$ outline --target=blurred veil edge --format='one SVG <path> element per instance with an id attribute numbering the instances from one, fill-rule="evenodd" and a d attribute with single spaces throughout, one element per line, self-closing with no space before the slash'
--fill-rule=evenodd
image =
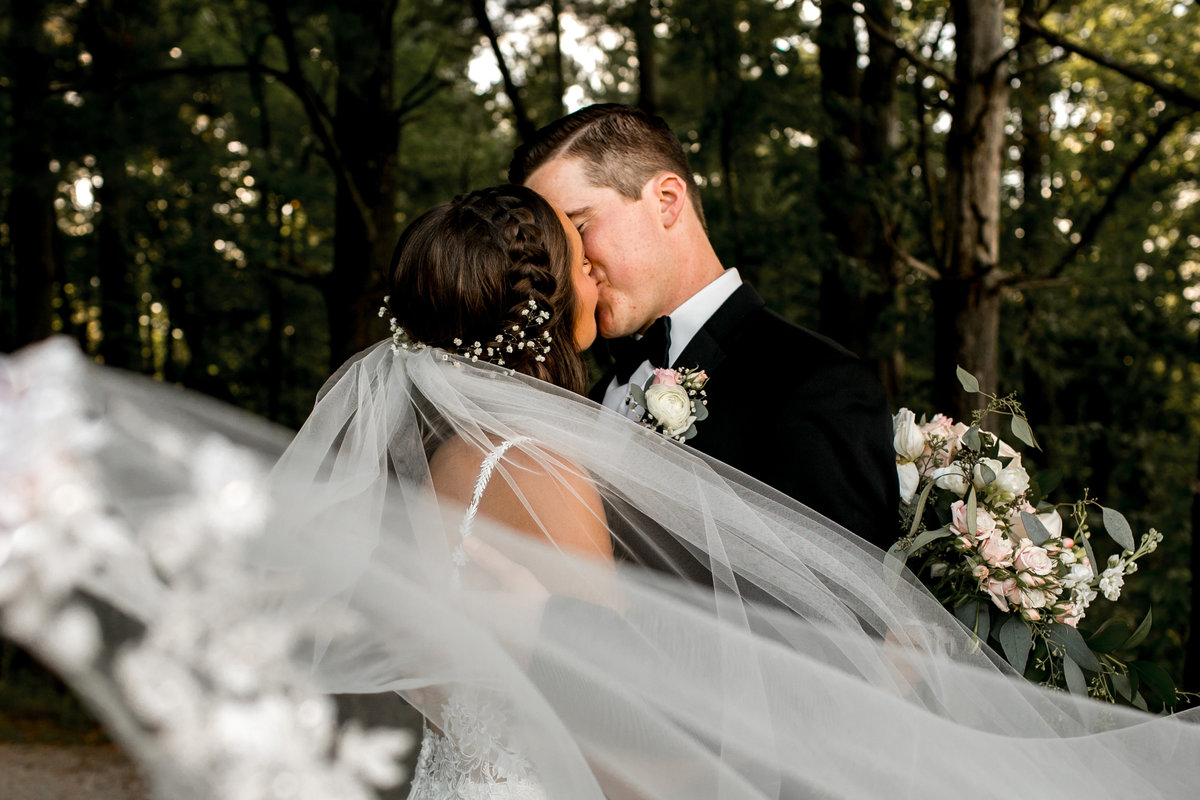
<path id="1" fill-rule="evenodd" d="M 486 755 L 527 764 L 549 797 L 741 798 L 994 796 L 996 784 L 1035 795 L 1180 797 L 1200 781 L 1200 730 L 1186 718 L 1159 718 L 1030 685 L 971 637 L 911 576 L 891 574 L 872 547 L 786 497 L 575 395 L 489 365 L 462 364 L 435 350 L 393 353 L 386 341 L 356 356 L 324 385 L 311 417 L 295 436 L 220 403 L 92 365 L 61 338 L 0 359 L 0 602 L 5 633 L 36 645 L 94 703 L 164 796 L 270 797 L 282 774 L 305 788 L 294 796 L 363 796 L 398 781 L 393 760 L 413 743 L 369 725 L 394 716 L 397 694 L 445 731 L 477 723 L 505 732 Z M 536 536 L 510 531 L 432 494 L 430 460 L 448 441 L 466 449 L 468 498 L 479 464 L 504 441 L 513 448 L 495 462 L 489 483 L 522 499 Z M 576 493 L 595 487 L 612 541 L 630 552 L 655 553 L 657 570 L 579 557 L 562 545 L 529 476 Z M 80 594 L 121 611 L 122 626 L 88 622 Z M 339 730 L 328 694 L 337 694 L 354 724 Z M 523 581 L 550 594 L 537 603 L 513 587 Z"/>

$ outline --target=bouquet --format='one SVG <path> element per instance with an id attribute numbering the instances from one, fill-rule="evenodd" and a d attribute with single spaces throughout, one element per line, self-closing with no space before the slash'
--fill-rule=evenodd
<path id="1" fill-rule="evenodd" d="M 1120 656 L 1145 640 L 1153 621 L 1149 612 L 1133 632 L 1113 618 L 1091 627 L 1099 613 L 1088 614 L 1099 596 L 1118 602 L 1126 576 L 1136 573 L 1138 560 L 1156 549 L 1163 536 L 1153 528 L 1136 543 L 1129 524 L 1119 512 L 1101 505 L 1087 495 L 1077 501 L 1052 505 L 1027 470 L 1017 449 L 979 426 L 989 413 L 1010 416 L 1012 435 L 1029 447 L 1038 447 L 1018 402 L 1011 396 L 1001 398 L 981 393 L 974 377 L 960 367 L 959 378 L 966 391 L 983 394 L 990 402 L 967 425 L 940 414 L 919 422 L 913 412 L 903 407 L 894 417 L 894 442 L 901 493 L 902 538 L 888 552 L 888 561 L 898 569 L 907 564 L 982 642 L 991 642 L 1018 672 L 1041 683 L 1147 709 L 1143 688 L 1148 687 L 1166 708 L 1176 704 L 1175 686 L 1163 668 L 1149 662 L 1123 660 Z M 1105 532 L 1120 548 L 1100 569 L 1088 522 L 1089 508 L 1099 510 Z"/>

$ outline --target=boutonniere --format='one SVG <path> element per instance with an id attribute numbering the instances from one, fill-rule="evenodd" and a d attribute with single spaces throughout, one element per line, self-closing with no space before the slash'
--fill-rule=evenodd
<path id="1" fill-rule="evenodd" d="M 705 386 L 709 379 L 705 372 L 697 367 L 690 369 L 656 369 L 643 388 L 633 383 L 630 387 L 630 398 L 644 410 L 639 420 L 645 425 L 660 432 L 667 437 L 681 442 L 691 438 L 697 434 L 696 423 L 708 417 Z"/>

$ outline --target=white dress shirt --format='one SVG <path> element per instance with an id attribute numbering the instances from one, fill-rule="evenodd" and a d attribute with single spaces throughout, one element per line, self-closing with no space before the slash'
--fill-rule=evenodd
<path id="1" fill-rule="evenodd" d="M 604 406 L 636 419 L 641 417 L 641 407 L 626 404 L 630 383 L 643 386 L 653 373 L 654 367 L 666 367 L 675 362 L 694 336 L 723 303 L 741 286 L 742 280 L 736 268 L 729 268 L 668 315 L 671 323 L 670 334 L 669 363 L 665 365 L 652 365 L 646 360 L 634 370 L 628 383 L 618 383 L 615 375 L 606 390 L 603 401 Z"/>

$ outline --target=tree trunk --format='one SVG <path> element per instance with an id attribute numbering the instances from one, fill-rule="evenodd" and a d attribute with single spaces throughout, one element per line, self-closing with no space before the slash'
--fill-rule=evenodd
<path id="1" fill-rule="evenodd" d="M 738 186 L 740 177 L 735 166 L 736 140 L 740 111 L 742 79 L 740 75 L 736 9 L 729 4 L 718 0 L 708 0 L 701 6 L 706 30 L 701 39 L 708 45 L 711 68 L 711 88 L 713 100 L 708 109 L 709 120 L 708 125 L 715 135 L 724 211 L 727 217 L 732 264 L 745 264 Z"/>
<path id="2" fill-rule="evenodd" d="M 336 27 L 339 72 L 333 132 L 343 159 L 337 172 L 334 261 L 332 273 L 322 286 L 329 315 L 331 368 L 335 368 L 353 354 L 379 338 L 378 310 L 384 293 L 383 284 L 397 236 L 396 209 L 400 123 L 394 108 L 394 44 L 392 28 L 393 2 L 380 4 L 371 0 L 341 0 L 340 11 L 344 21 Z M 352 181 L 362 201 L 360 206 L 350 190 Z"/>
<path id="3" fill-rule="evenodd" d="M 1000 306 L 999 283 L 1000 184 L 1004 138 L 1004 118 L 1009 92 L 1005 58 L 1003 0 L 954 0 L 952 10 L 956 31 L 956 56 L 953 116 L 946 152 L 946 190 L 944 244 L 939 279 L 933 287 L 935 351 L 935 404 L 957 418 L 968 417 L 970 410 L 983 406 L 981 397 L 963 392 L 956 378 L 956 366 L 962 366 L 977 377 L 983 391 L 997 391 L 997 344 Z"/>
<path id="4" fill-rule="evenodd" d="M 56 216 L 53 204 L 57 181 L 48 166 L 52 155 L 50 142 L 49 77 L 52 63 L 44 50 L 42 2 L 13 2 L 11 6 L 11 24 L 8 50 L 11 61 L 11 88 L 12 142 L 11 159 L 12 185 L 9 194 L 7 219 L 14 260 L 14 318 L 11 332 L 4 330 L 5 348 L 13 350 L 49 336 L 52 331 L 54 288 L 57 272 L 54 245 L 56 233 Z"/>
<path id="5" fill-rule="evenodd" d="M 1190 585 L 1190 613 L 1184 661 L 1184 671 L 1182 689 L 1193 692 L 1200 690 L 1200 579 L 1200 520 L 1200 457 L 1197 458 L 1196 478 L 1192 484 L 1192 498 L 1190 518 L 1191 538 L 1189 563 L 1191 576 Z M 1198 342 L 1197 359 L 1200 360 L 1200 344 Z"/>
<path id="6" fill-rule="evenodd" d="M 566 114 L 564 100 L 567 90 L 562 46 L 561 27 L 562 4 L 561 0 L 551 0 L 551 7 L 553 31 L 553 60 L 555 99 L 555 119 Z"/>
<path id="7" fill-rule="evenodd" d="M 138 294 L 126 234 L 128 183 L 126 172 L 126 146 L 135 138 L 126 135 L 125 102 L 119 87 L 131 44 L 123 23 L 123 11 L 120 0 L 94 0 L 83 8 L 82 38 L 92 54 L 95 84 L 102 89 L 95 101 L 102 112 L 104 123 L 97 127 L 95 142 L 97 169 L 104 181 L 95 194 L 100 209 L 96 217 L 97 248 L 102 337 L 98 352 L 106 365 L 139 371 L 143 368 L 143 350 L 139 328 Z"/>
<path id="8" fill-rule="evenodd" d="M 820 194 L 825 226 L 837 245 L 839 257 L 822 268 L 820 292 L 820 330 L 863 357 L 878 356 L 880 373 L 893 395 L 899 383 L 901 360 L 877 351 L 881 317 L 894 301 L 896 279 L 895 224 L 883 202 L 890 194 L 896 116 L 894 88 L 898 59 L 894 46 L 872 38 L 868 69 L 859 71 L 853 12 L 847 5 L 831 4 L 823 9 L 819 32 L 822 103 L 830 126 L 820 145 Z M 866 12 L 878 26 L 891 27 L 892 7 L 890 0 L 875 0 L 866 5 Z"/>
<path id="9" fill-rule="evenodd" d="M 657 70 L 656 39 L 654 32 L 654 20 L 651 9 L 651 0 L 636 0 L 632 14 L 632 30 L 634 37 L 638 65 L 639 87 L 637 104 L 640 109 L 648 113 L 656 115 L 660 113 L 661 103 Z"/>

